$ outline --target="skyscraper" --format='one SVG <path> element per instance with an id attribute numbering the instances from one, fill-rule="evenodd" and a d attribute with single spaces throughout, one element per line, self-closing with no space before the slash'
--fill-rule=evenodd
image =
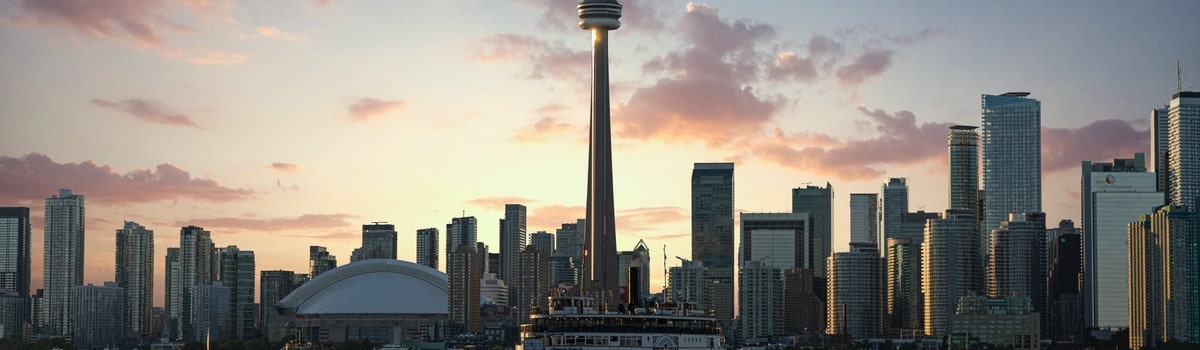
<path id="1" fill-rule="evenodd" d="M 739 288 L 738 292 L 739 308 L 740 335 L 744 338 L 765 338 L 777 335 L 783 335 L 784 317 L 784 294 L 783 269 L 765 262 L 771 258 L 765 258 L 743 262 L 739 274 Z"/>
<path id="2" fill-rule="evenodd" d="M 418 264 L 430 267 L 436 270 L 439 266 L 439 232 L 437 228 L 432 228 L 418 229 L 416 235 L 416 259 Z"/>
<path id="3" fill-rule="evenodd" d="M 539 251 L 546 253 L 551 255 L 555 253 L 555 236 L 552 234 L 545 231 L 540 231 L 529 234 L 529 244 L 537 247 Z"/>
<path id="4" fill-rule="evenodd" d="M 1081 185 L 1083 260 L 1082 298 L 1083 302 L 1084 327 L 1088 329 L 1115 329 L 1128 327 L 1128 272 L 1127 259 L 1117 259 L 1112 256 L 1127 256 L 1127 223 L 1136 221 L 1138 217 L 1162 205 L 1163 195 L 1156 191 L 1156 175 L 1146 172 L 1143 153 L 1136 153 L 1133 159 L 1117 159 L 1110 163 L 1082 162 Z"/>
<path id="5" fill-rule="evenodd" d="M 981 234 L 996 228 L 1010 213 L 1041 212 L 1041 144 L 1040 101 L 1028 97 L 1028 92 L 1011 92 L 1000 95 L 981 95 L 982 117 L 983 187 L 986 192 L 983 224 Z"/>
<path id="6" fill-rule="evenodd" d="M 850 242 L 875 242 L 880 237 L 879 230 L 879 198 L 877 193 L 852 193 L 850 196 Z"/>
<path id="7" fill-rule="evenodd" d="M 84 257 L 85 217 L 84 196 L 74 194 L 68 189 L 60 189 L 59 194 L 45 199 L 44 262 L 51 262 L 44 264 L 43 283 L 44 297 L 43 314 L 46 323 L 42 329 L 47 335 L 70 336 L 74 329 L 72 320 L 74 316 L 73 307 L 76 301 L 74 287 L 83 285 Z"/>
<path id="8" fill-rule="evenodd" d="M 447 257 L 446 272 L 448 273 L 452 270 L 453 259 L 449 259 L 450 255 L 457 251 L 459 246 L 464 245 L 469 245 L 474 246 L 478 241 L 477 236 L 478 232 L 477 221 L 475 217 L 464 217 L 452 218 L 446 229 L 446 245 Z M 480 261 L 481 266 L 486 266 L 486 262 Z M 484 256 L 486 260 L 486 252 Z"/>
<path id="9" fill-rule="evenodd" d="M 809 228 L 810 238 L 807 240 L 813 254 L 805 258 L 809 259 L 802 267 L 811 267 L 814 271 L 814 278 L 820 280 L 816 287 L 819 296 L 823 298 L 825 294 L 824 283 L 826 276 L 826 260 L 831 254 L 831 243 L 834 230 L 833 220 L 834 216 L 834 191 L 831 184 L 827 183 L 825 187 L 813 186 L 800 187 L 792 189 L 792 213 L 809 213 Z"/>
<path id="10" fill-rule="evenodd" d="M 884 302 L 886 291 L 885 285 L 886 281 L 878 248 L 872 243 L 850 242 L 850 252 L 836 252 L 829 259 L 828 303 L 826 312 L 828 329 L 825 333 L 849 335 L 854 338 L 878 337 L 882 334 L 886 309 Z"/>
<path id="11" fill-rule="evenodd" d="M 499 236 L 500 266 L 498 270 L 499 278 L 509 283 L 510 295 L 518 294 L 516 289 L 520 288 L 521 254 L 527 244 L 528 240 L 526 229 L 526 206 L 518 204 L 505 204 L 505 217 L 500 219 Z"/>
<path id="12" fill-rule="evenodd" d="M 1172 340 L 1188 343 L 1200 342 L 1200 277 L 1200 252 L 1197 248 L 1200 243 L 1200 214 L 1185 207 L 1172 205 L 1159 208 L 1151 214 L 1142 216 L 1136 221 L 1128 224 L 1129 256 L 1129 320 L 1130 348 L 1155 347 L 1158 343 Z"/>
<path id="13" fill-rule="evenodd" d="M 273 313 L 271 311 L 275 304 L 293 291 L 299 286 L 294 282 L 296 275 L 293 271 L 283 270 L 265 270 L 260 272 L 259 307 L 259 330 L 266 337 L 270 332 L 270 317 Z"/>
<path id="14" fill-rule="evenodd" d="M 374 223 L 362 225 L 362 245 L 359 251 L 360 255 L 356 258 L 352 256 L 351 262 L 369 259 L 397 259 L 397 232 L 394 225 L 383 222 L 372 222 Z"/>
<path id="15" fill-rule="evenodd" d="M 164 274 L 164 297 L 165 301 L 163 311 L 165 317 L 164 324 L 165 332 L 169 340 L 178 340 L 182 339 L 181 328 L 182 330 L 182 315 L 184 306 L 181 280 L 182 276 L 180 256 L 180 248 L 174 247 L 168 247 L 164 263 L 165 276 Z"/>
<path id="16" fill-rule="evenodd" d="M 1083 314 L 1081 309 L 1080 278 L 1083 264 L 1082 259 L 1083 252 L 1081 236 L 1082 231 L 1069 220 L 1062 220 L 1057 228 L 1049 230 L 1051 238 L 1049 251 L 1051 255 L 1048 261 L 1050 265 L 1048 285 L 1048 302 L 1050 331 L 1047 335 L 1048 338 L 1065 340 L 1082 339 L 1082 328 Z"/>
<path id="17" fill-rule="evenodd" d="M 1169 138 L 1170 133 L 1169 108 L 1169 103 L 1162 108 L 1153 109 L 1151 115 L 1151 139 L 1150 141 L 1151 151 L 1148 158 L 1149 164 L 1148 169 L 1152 169 L 1157 176 L 1157 183 L 1156 190 L 1165 194 L 1169 193 L 1168 189 L 1169 149 L 1170 145 Z M 1164 203 L 1171 201 L 1165 197 Z"/>
<path id="18" fill-rule="evenodd" d="M 0 207 L 0 251 L 5 253 L 0 255 L 0 289 L 4 289 L 15 293 L 22 298 L 28 298 L 30 294 L 31 258 L 31 227 L 29 207 Z"/>
<path id="19" fill-rule="evenodd" d="M 922 252 L 922 291 L 924 295 L 924 322 L 925 334 L 935 336 L 943 336 L 949 333 L 952 319 L 960 296 L 981 292 L 982 277 L 977 274 L 982 270 L 978 268 L 978 221 L 972 209 L 948 209 L 943 219 L 931 219 L 927 222 Z"/>
<path id="20" fill-rule="evenodd" d="M 556 245 L 555 249 L 556 253 L 572 257 L 577 261 L 581 261 L 582 257 L 582 249 L 583 229 L 586 225 L 584 219 L 579 219 L 575 222 L 571 223 L 563 223 L 559 229 L 556 229 L 555 235 L 556 239 L 555 243 Z"/>
<path id="21" fill-rule="evenodd" d="M 764 258 L 771 258 L 762 263 L 783 269 L 796 268 L 812 268 L 803 264 L 811 261 L 807 258 L 815 253 L 811 251 L 811 236 L 808 223 L 809 215 L 805 213 L 739 213 L 741 229 L 740 262 L 758 261 Z"/>
<path id="22" fill-rule="evenodd" d="M 622 5 L 618 0 L 585 0 L 578 3 L 579 27 L 592 32 L 593 56 L 593 75 L 589 145 L 588 184 L 584 238 L 584 259 L 582 284 L 586 286 L 580 289 L 609 294 L 608 299 L 615 298 L 615 290 L 619 284 L 617 280 L 617 253 L 615 231 L 615 212 L 613 195 L 608 56 L 608 32 L 619 28 Z"/>
<path id="23" fill-rule="evenodd" d="M 733 319 L 734 287 L 734 204 L 734 163 L 695 163 L 691 179 L 692 259 L 703 263 L 708 270 L 709 282 L 712 286 L 712 307 L 718 320 L 727 321 Z"/>
<path id="24" fill-rule="evenodd" d="M 517 318 L 520 322 L 527 322 L 533 306 L 542 310 L 548 310 L 547 300 L 552 286 L 549 272 L 549 254 L 539 250 L 536 246 L 528 245 L 521 253 L 520 257 L 521 269 L 518 279 L 513 282 L 521 284 L 517 289 L 520 294 L 510 299 L 510 304 L 516 308 Z"/>
<path id="25" fill-rule="evenodd" d="M 124 317 L 123 334 L 135 336 L 150 332 L 152 318 L 154 282 L 154 232 L 135 222 L 125 221 L 123 228 L 116 230 L 116 256 L 115 271 L 116 285 L 123 289 Z"/>
<path id="26" fill-rule="evenodd" d="M 977 207 L 979 186 L 978 177 L 978 135 L 974 130 L 978 127 L 972 126 L 956 125 L 951 127 L 948 136 L 948 162 L 949 166 L 948 189 L 948 208 L 955 209 L 972 209 Z"/>
<path id="27" fill-rule="evenodd" d="M 1200 196 L 1200 93 L 1194 92 L 1177 92 L 1169 104 L 1168 119 L 1168 180 L 1167 188 L 1171 205 L 1185 206 L 1192 210 L 1197 210 L 1197 200 Z"/>
<path id="28" fill-rule="evenodd" d="M 75 348 L 84 349 L 96 349 L 105 348 L 118 342 L 125 333 L 122 331 L 124 322 L 123 299 L 123 289 L 113 282 L 105 282 L 103 286 L 96 286 L 89 284 L 85 286 L 74 286 L 73 291 L 77 304 L 73 311 L 72 317 L 74 321 L 72 344 Z"/>
<path id="29" fill-rule="evenodd" d="M 450 326 L 459 328 L 457 332 L 447 332 L 447 334 L 456 334 L 464 332 L 481 332 L 480 313 L 480 285 L 483 275 L 483 268 L 482 263 L 485 258 L 483 253 L 476 251 L 474 245 L 462 244 L 449 257 L 447 266 L 448 282 L 448 319 Z"/>
<path id="30" fill-rule="evenodd" d="M 230 329 L 228 334 L 235 339 L 247 339 L 253 337 L 256 329 L 255 290 L 255 256 L 253 251 L 242 250 L 235 246 L 229 246 L 220 250 L 220 280 L 223 285 L 229 288 L 230 296 Z"/>
<path id="31" fill-rule="evenodd" d="M 219 341 L 231 338 L 230 330 L 232 319 L 230 302 L 231 298 L 231 290 L 228 286 L 224 286 L 219 280 L 194 286 L 191 292 L 189 309 L 191 313 L 190 331 L 185 332 L 193 335 L 190 341 L 197 342 Z"/>
<path id="32" fill-rule="evenodd" d="M 887 238 L 899 237 L 902 226 L 901 220 L 903 215 L 908 212 L 908 187 L 906 183 L 906 178 L 889 178 L 887 182 L 882 185 L 880 192 L 880 203 L 879 207 L 880 221 L 880 236 L 875 242 L 885 243 Z"/>
<path id="33" fill-rule="evenodd" d="M 1045 213 L 1011 213 L 1008 220 L 1001 222 L 999 227 L 991 231 L 989 259 L 986 278 L 988 297 L 997 299 L 1015 295 L 1030 297 L 1034 310 L 1040 314 L 1041 324 L 1046 330 L 1048 312 L 1046 305 L 1047 259 Z"/>
<path id="34" fill-rule="evenodd" d="M 327 250 L 327 248 L 322 246 L 310 246 L 309 253 L 309 278 L 315 278 L 319 275 L 325 272 L 333 269 L 337 267 L 337 263 L 336 256 L 331 255 Z"/>
<path id="35" fill-rule="evenodd" d="M 195 293 L 197 286 L 207 285 L 215 281 L 219 273 L 219 264 L 213 263 L 216 256 L 215 246 L 211 238 L 211 233 L 198 226 L 188 226 L 182 228 L 180 232 L 180 246 L 177 250 L 178 254 L 177 273 L 170 277 L 168 282 L 173 284 L 169 290 L 178 295 L 168 295 L 168 300 L 173 303 L 178 301 L 179 305 L 170 305 L 168 316 L 177 327 L 174 333 L 180 336 L 179 340 L 190 341 L 197 341 L 202 334 L 195 333 L 197 325 L 195 307 L 207 307 L 207 304 L 197 304 Z M 173 268 L 170 261 L 172 252 L 168 248 L 168 268 Z M 228 299 L 224 305 L 228 308 Z"/>
<path id="36" fill-rule="evenodd" d="M 680 266 L 674 266 L 669 269 L 669 298 L 674 301 L 695 303 L 700 309 L 708 311 L 713 310 L 712 291 L 712 286 L 708 268 L 704 266 L 702 262 L 682 259 Z"/>
<path id="37" fill-rule="evenodd" d="M 921 329 L 923 309 L 921 286 L 921 268 L 920 241 L 915 242 L 908 238 L 889 238 L 887 242 L 886 267 L 886 302 L 887 328 L 906 330 Z"/>

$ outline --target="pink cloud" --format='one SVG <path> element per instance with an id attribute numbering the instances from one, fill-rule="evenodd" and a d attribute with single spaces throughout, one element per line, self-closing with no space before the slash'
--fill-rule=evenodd
<path id="1" fill-rule="evenodd" d="M 351 120 L 356 121 L 364 121 L 396 111 L 400 110 L 405 106 L 405 102 L 400 100 L 382 100 L 371 98 L 362 98 L 347 107 L 347 112 Z"/>
<path id="2" fill-rule="evenodd" d="M 527 78 L 534 79 L 566 79 L 574 81 L 583 81 L 590 79 L 591 63 L 591 52 L 584 50 L 572 50 L 560 41 L 552 42 L 527 35 L 513 34 L 496 34 L 487 38 L 478 40 L 471 45 L 468 59 L 479 62 L 493 62 L 517 60 L 525 60 L 531 64 Z"/>
<path id="3" fill-rule="evenodd" d="M 538 143 L 556 139 L 568 139 L 586 142 L 588 127 L 565 122 L 566 118 L 561 115 L 570 109 L 566 105 L 552 104 L 540 107 L 534 111 L 542 116 L 531 124 L 518 129 L 512 137 L 515 141 L 523 143 Z"/>
<path id="4" fill-rule="evenodd" d="M 878 49 L 865 52 L 855 58 L 851 64 L 842 67 L 837 70 L 836 75 L 842 84 L 848 86 L 856 86 L 861 84 L 869 78 L 881 75 L 891 65 L 891 60 L 892 50 Z"/>
<path id="5" fill-rule="evenodd" d="M 532 208 L 527 217 L 527 225 L 532 229 L 538 229 L 551 230 L 559 227 L 563 223 L 573 223 L 582 218 L 586 215 L 586 210 L 584 206 L 572 206 L 555 204 L 553 205 L 543 205 Z"/>
<path id="6" fill-rule="evenodd" d="M 332 4 L 332 0 L 313 0 L 313 5 L 320 8 L 327 8 L 331 6 Z"/>
<path id="7" fill-rule="evenodd" d="M 300 170 L 302 166 L 298 164 L 282 162 L 275 162 L 271 164 L 263 167 L 265 168 L 272 169 L 284 172 L 296 172 Z"/>
<path id="8" fill-rule="evenodd" d="M 687 42 L 687 47 L 655 58 L 643 65 L 645 71 L 653 73 L 671 73 L 671 76 L 660 79 L 652 85 L 635 90 L 628 101 L 617 108 L 614 114 L 614 126 L 618 135 L 638 139 L 654 138 L 686 142 L 703 139 L 709 146 L 721 146 L 742 137 L 756 133 L 784 104 L 781 96 L 760 96 L 750 84 L 757 80 L 758 63 L 753 50 L 755 45 L 773 36 L 775 31 L 772 27 L 744 20 L 728 21 L 719 17 L 717 11 L 703 5 L 689 4 L 687 13 L 677 22 L 677 30 Z"/>
<path id="9" fill-rule="evenodd" d="M 187 126 L 197 128 L 201 127 L 188 115 L 174 112 L 160 102 L 140 99 L 128 99 L 117 102 L 97 99 L 92 99 L 91 103 L 97 106 L 122 112 L 144 121 L 160 124 L 182 126 Z"/>
<path id="10" fill-rule="evenodd" d="M 1088 160 L 1095 162 L 1108 162 L 1115 158 L 1131 158 L 1135 152 L 1149 153 L 1150 130 L 1135 130 L 1129 121 L 1113 119 L 1102 119 L 1077 128 L 1060 128 L 1042 127 L 1042 155 L 1043 173 L 1049 173 L 1068 170 L 1077 170 L 1083 160 Z"/>
<path id="11" fill-rule="evenodd" d="M 272 26 L 260 26 L 255 29 L 259 36 L 265 38 L 282 40 L 289 41 L 300 41 L 300 38 L 292 34 L 286 32 L 276 27 Z"/>
<path id="12" fill-rule="evenodd" d="M 352 215 L 338 213 L 336 214 L 306 214 L 295 217 L 287 217 L 263 219 L 253 218 L 226 217 L 193 219 L 185 221 L 176 221 L 175 226 L 195 225 L 209 229 L 219 229 L 276 232 L 280 231 L 313 230 L 336 228 L 341 228 L 355 225 L 348 220 L 356 217 Z"/>
<path id="13" fill-rule="evenodd" d="M 192 178 L 187 171 L 168 163 L 161 164 L 152 169 L 137 169 L 121 174 L 108 165 L 99 165 L 91 161 L 76 163 L 56 163 L 47 156 L 37 153 L 30 153 L 18 158 L 0 156 L 0 197 L 26 202 L 36 202 L 58 192 L 58 188 L 71 188 L 75 193 L 85 195 L 88 201 L 109 204 L 143 203 L 184 199 L 215 202 L 222 202 L 252 199 L 256 196 L 254 190 L 226 187 L 214 180 L 205 178 Z"/>
<path id="14" fill-rule="evenodd" d="M 858 110 L 869 118 L 868 125 L 874 126 L 879 135 L 874 137 L 839 141 L 831 136 L 819 134 L 786 135 L 777 131 L 772 139 L 751 146 L 750 152 L 759 158 L 799 170 L 821 174 L 847 180 L 863 180 L 882 176 L 887 165 L 909 165 L 942 158 L 945 154 L 945 136 L 951 123 L 917 123 L 914 113 L 906 111 L 890 114 L 881 109 L 869 110 L 861 106 Z"/>
<path id="15" fill-rule="evenodd" d="M 801 82 L 813 82 L 819 75 L 812 59 L 799 57 L 793 52 L 781 52 L 772 66 L 768 67 L 768 76 L 777 79 L 789 79 Z"/>
<path id="16" fill-rule="evenodd" d="M 69 0 L 17 0 L 18 5 L 38 24 L 59 27 L 95 38 L 121 40 L 130 40 L 142 46 L 160 48 L 166 46 L 166 41 L 160 33 L 160 26 L 166 24 L 163 16 L 159 13 L 164 7 L 163 1 L 144 0 L 75 1 Z"/>
<path id="17" fill-rule="evenodd" d="M 617 227 L 619 230 L 640 231 L 648 231 L 662 225 L 686 221 L 690 220 L 690 215 L 685 214 L 685 209 L 677 207 L 643 207 L 617 211 Z"/>
<path id="18" fill-rule="evenodd" d="M 242 54 L 219 52 L 214 52 L 207 55 L 189 58 L 188 61 L 195 64 L 218 66 L 227 66 L 244 64 L 246 62 L 250 59 L 248 56 Z"/>

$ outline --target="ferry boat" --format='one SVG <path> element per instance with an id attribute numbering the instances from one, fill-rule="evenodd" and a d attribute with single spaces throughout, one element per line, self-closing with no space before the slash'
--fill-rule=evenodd
<path id="1" fill-rule="evenodd" d="M 520 330 L 521 340 L 518 350 L 658 349 L 725 349 L 725 338 L 717 321 L 685 303 L 677 305 L 670 303 L 654 308 L 639 308 L 631 312 L 623 313 L 598 311 L 592 298 L 576 296 L 550 296 L 548 313 L 531 315 L 530 323 L 522 325 Z"/>

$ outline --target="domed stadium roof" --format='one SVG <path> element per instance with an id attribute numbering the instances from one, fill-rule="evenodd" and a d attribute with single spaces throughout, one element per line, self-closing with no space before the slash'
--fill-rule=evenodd
<path id="1" fill-rule="evenodd" d="M 429 267 L 405 261 L 389 259 L 369 259 L 348 264 L 323 273 L 312 280 L 302 285 L 276 304 L 276 308 L 288 314 L 447 314 L 447 275 Z"/>

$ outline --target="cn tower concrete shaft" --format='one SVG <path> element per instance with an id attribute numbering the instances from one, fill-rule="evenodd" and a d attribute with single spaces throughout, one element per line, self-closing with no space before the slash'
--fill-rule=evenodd
<path id="1" fill-rule="evenodd" d="M 615 233 L 615 216 L 612 171 L 612 159 L 608 64 L 608 31 L 619 28 L 622 4 L 615 0 L 602 1 L 582 0 L 579 4 L 580 28 L 592 31 L 593 41 L 593 81 L 591 107 L 588 188 L 584 245 L 585 252 L 581 291 L 588 293 L 600 293 L 604 301 L 616 302 L 619 298 L 618 266 Z"/>

